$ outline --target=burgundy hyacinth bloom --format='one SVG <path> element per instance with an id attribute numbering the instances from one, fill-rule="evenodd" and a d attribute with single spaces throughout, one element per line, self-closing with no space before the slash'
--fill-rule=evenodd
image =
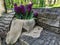
<path id="1" fill-rule="evenodd" d="M 25 7 L 24 5 L 20 5 L 20 9 L 21 13 L 25 14 L 25 10 L 26 12 Z"/>

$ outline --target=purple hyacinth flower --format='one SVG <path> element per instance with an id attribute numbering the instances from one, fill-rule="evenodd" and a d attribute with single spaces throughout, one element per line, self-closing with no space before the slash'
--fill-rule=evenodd
<path id="1" fill-rule="evenodd" d="M 31 4 L 27 5 L 27 11 L 30 12 L 31 12 L 32 8 L 32 5 L 34 4 Z"/>
<path id="2" fill-rule="evenodd" d="M 27 11 L 30 12 L 31 12 L 32 8 L 28 8 Z"/>
<path id="3" fill-rule="evenodd" d="M 20 7 L 16 6 L 15 5 L 14 10 L 18 15 L 20 12 Z"/>
<path id="4" fill-rule="evenodd" d="M 32 2 L 31 4 L 28 4 L 27 8 L 28 7 L 32 8 L 33 4 Z"/>
<path id="5" fill-rule="evenodd" d="M 25 11 L 25 6 L 24 5 L 20 5 L 20 9 L 21 13 L 25 14 L 26 10 Z"/>
<path id="6" fill-rule="evenodd" d="M 17 6 L 16 2 L 14 5 L 15 6 Z"/>
<path id="7" fill-rule="evenodd" d="M 34 17 L 37 17 L 38 16 L 38 12 L 34 12 Z"/>

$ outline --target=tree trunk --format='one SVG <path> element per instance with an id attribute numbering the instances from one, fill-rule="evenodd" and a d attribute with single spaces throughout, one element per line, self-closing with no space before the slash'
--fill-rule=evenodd
<path id="1" fill-rule="evenodd" d="M 0 0 L 0 17 L 1 15 L 5 10 L 4 8 L 4 4 L 3 0 Z"/>
<path id="2" fill-rule="evenodd" d="M 6 14 L 7 12 L 7 8 L 5 0 L 3 0 L 5 11 Z"/>

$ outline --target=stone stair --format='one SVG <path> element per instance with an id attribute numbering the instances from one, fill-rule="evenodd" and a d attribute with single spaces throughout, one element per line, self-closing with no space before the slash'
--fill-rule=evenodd
<path id="1" fill-rule="evenodd" d="M 4 14 L 6 15 L 2 15 L 0 19 L 0 32 L 7 32 L 10 30 L 10 25 L 14 16 L 15 15 L 8 14 Z M 0 34 L 1 34 L 2 33 L 0 33 Z"/>

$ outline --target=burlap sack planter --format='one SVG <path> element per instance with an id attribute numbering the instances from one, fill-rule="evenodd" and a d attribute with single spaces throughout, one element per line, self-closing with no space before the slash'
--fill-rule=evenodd
<path id="1" fill-rule="evenodd" d="M 28 30 L 28 32 L 32 30 L 35 25 L 35 21 L 34 18 L 32 19 L 17 19 L 20 20 L 22 23 L 23 21 L 23 27 L 21 28 L 24 28 L 27 32 Z M 15 18 L 14 20 L 16 20 Z"/>
<path id="2" fill-rule="evenodd" d="M 22 28 L 26 29 L 28 32 L 32 30 L 35 24 L 35 20 L 34 19 L 26 20 L 18 19 L 14 19 L 12 22 L 12 24 L 10 30 L 7 34 L 6 41 L 7 44 L 12 44 L 16 43 L 16 42 L 21 35 L 22 31 Z"/>
<path id="3" fill-rule="evenodd" d="M 23 28 L 28 31 L 28 32 L 32 30 L 35 24 L 35 20 L 33 19 L 29 19 L 31 20 L 23 20 Z"/>

